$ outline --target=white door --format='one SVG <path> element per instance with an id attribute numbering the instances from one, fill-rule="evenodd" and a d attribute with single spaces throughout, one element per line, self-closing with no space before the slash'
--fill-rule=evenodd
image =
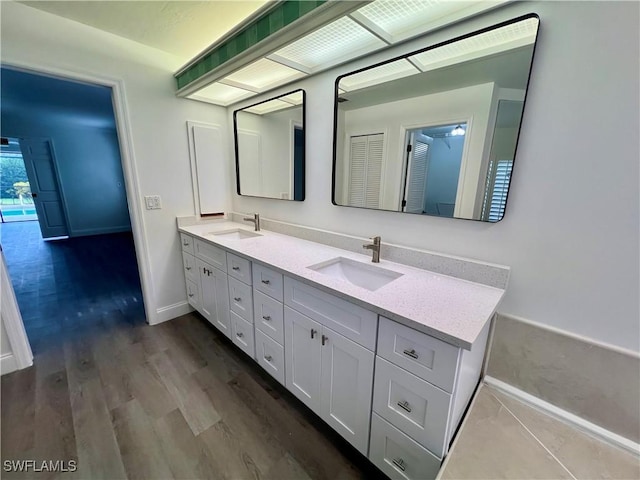
<path id="1" fill-rule="evenodd" d="M 229 315 L 229 304 L 227 274 L 198 259 L 197 264 L 200 276 L 201 292 L 201 312 L 205 317 L 211 323 L 229 338 L 231 338 L 231 333 Z"/>
<path id="2" fill-rule="evenodd" d="M 364 455 L 368 454 L 369 432 L 373 377 L 374 353 L 324 326 L 321 341 L 322 347 L 321 392 L 320 414 L 323 419 Z"/>
<path id="3" fill-rule="evenodd" d="M 422 214 L 424 210 L 426 184 L 431 146 L 433 139 L 418 132 L 412 132 L 409 134 L 408 153 L 408 162 L 403 207 L 403 211 L 409 213 L 417 213 Z"/>
<path id="4" fill-rule="evenodd" d="M 20 139 L 20 145 L 40 227 L 43 238 L 59 237 L 68 235 L 68 228 L 65 216 L 64 208 L 61 198 L 59 184 L 51 142 L 47 139 Z"/>
<path id="5" fill-rule="evenodd" d="M 237 194 L 253 196 L 262 196 L 263 192 L 262 178 L 261 137 L 260 132 L 243 131 L 239 130 L 237 134 L 237 157 L 238 161 L 237 170 Z"/>
<path id="6" fill-rule="evenodd" d="M 294 395 L 314 411 L 318 412 L 320 404 L 321 342 L 322 326 L 309 318 L 285 306 L 284 310 L 285 344 L 285 374 L 286 378 L 285 385 Z"/>

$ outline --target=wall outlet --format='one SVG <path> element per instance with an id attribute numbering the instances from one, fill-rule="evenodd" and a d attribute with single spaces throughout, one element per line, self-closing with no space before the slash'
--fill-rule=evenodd
<path id="1" fill-rule="evenodd" d="M 161 206 L 161 199 L 159 195 L 153 195 L 149 196 L 145 196 L 144 198 L 147 211 L 148 210 L 159 209 L 163 208 Z"/>

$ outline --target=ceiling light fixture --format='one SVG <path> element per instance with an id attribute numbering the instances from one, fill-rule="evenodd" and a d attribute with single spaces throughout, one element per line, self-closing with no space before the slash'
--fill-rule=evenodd
<path id="1" fill-rule="evenodd" d="M 461 136 L 465 135 L 466 132 L 465 129 L 464 130 L 460 124 L 459 124 L 451 131 L 451 135 L 454 136 Z"/>

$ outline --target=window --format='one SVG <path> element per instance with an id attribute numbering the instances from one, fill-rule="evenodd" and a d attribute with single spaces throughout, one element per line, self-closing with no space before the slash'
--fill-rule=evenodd
<path id="1" fill-rule="evenodd" d="M 482 219 L 491 222 L 500 221 L 504 215 L 513 164 L 513 160 L 500 160 L 496 161 L 491 161 L 488 171 L 487 185 L 483 206 Z"/>

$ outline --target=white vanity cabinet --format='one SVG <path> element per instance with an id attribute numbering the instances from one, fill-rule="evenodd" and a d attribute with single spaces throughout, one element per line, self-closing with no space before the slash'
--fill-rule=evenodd
<path id="1" fill-rule="evenodd" d="M 478 382 L 486 345 L 489 323 L 469 352 L 383 317 L 380 317 L 375 370 L 371 440 L 369 459 L 391 478 L 404 479 L 435 478 L 442 460 L 446 454 L 451 440 Z"/>
<path id="2" fill-rule="evenodd" d="M 231 337 L 229 310 L 228 283 L 226 273 L 216 268 L 197 257 L 196 263 L 200 278 L 200 313 L 211 323 L 229 338 Z"/>
<path id="3" fill-rule="evenodd" d="M 250 357 L 255 359 L 255 341 L 253 319 L 253 306 L 251 262 L 248 260 L 228 252 L 226 252 L 226 264 L 228 275 L 228 290 L 230 311 L 231 333 L 231 337 L 233 342 Z"/>
<path id="4" fill-rule="evenodd" d="M 373 382 L 374 352 L 360 343 L 368 345 L 371 338 L 375 346 L 377 316 L 360 307 L 295 280 L 285 277 L 284 281 L 285 303 L 284 323 L 285 333 L 285 359 L 286 387 L 364 455 L 368 452 L 372 386 Z M 361 342 L 358 343 L 330 327 L 346 328 L 350 324 L 350 336 Z M 353 319 L 365 319 L 369 321 L 357 321 Z"/>

